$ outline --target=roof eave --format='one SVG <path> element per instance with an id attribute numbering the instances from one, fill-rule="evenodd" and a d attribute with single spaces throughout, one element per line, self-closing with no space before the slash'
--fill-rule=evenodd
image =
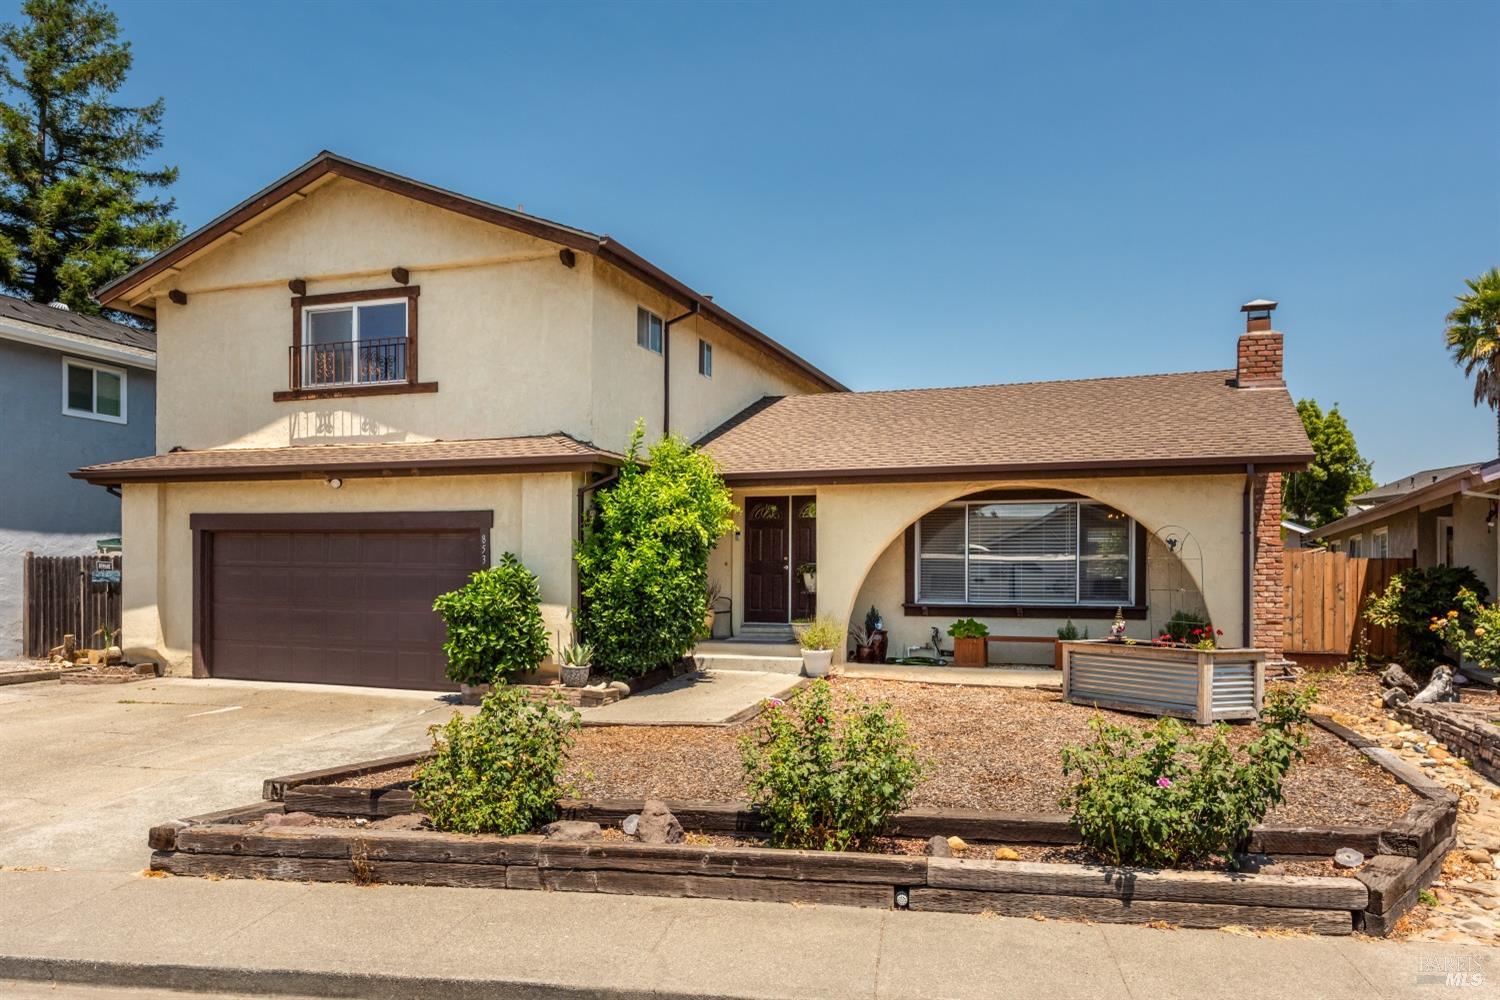
<path id="1" fill-rule="evenodd" d="M 437 475 L 473 475 L 548 472 L 589 472 L 617 468 L 624 460 L 607 452 L 591 455 L 523 457 L 489 460 L 466 458 L 366 462 L 310 462 L 279 466 L 249 465 L 175 469 L 123 469 L 104 467 L 87 467 L 69 472 L 70 477 L 95 485 L 114 487 L 137 483 L 315 479 L 324 477 L 359 478 Z"/>
<path id="2" fill-rule="evenodd" d="M 1394 499 L 1389 500 L 1353 515 L 1349 515 L 1317 528 L 1309 537 L 1318 540 L 1349 530 L 1384 520 L 1397 514 L 1421 507 L 1441 497 L 1463 493 L 1472 485 L 1484 483 L 1479 467 L 1475 467 Z"/>
<path id="3" fill-rule="evenodd" d="M 1313 456 L 1299 453 L 1278 455 L 1198 457 L 1045 462 L 826 469 L 745 470 L 720 469 L 727 484 L 742 486 L 786 483 L 893 482 L 1037 477 L 1170 475 L 1241 474 L 1253 466 L 1257 472 L 1295 472 L 1305 469 Z"/>

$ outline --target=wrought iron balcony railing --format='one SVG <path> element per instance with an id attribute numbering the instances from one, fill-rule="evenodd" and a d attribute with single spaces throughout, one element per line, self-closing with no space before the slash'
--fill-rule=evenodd
<path id="1" fill-rule="evenodd" d="M 355 341 L 305 344 L 289 348 L 289 383 L 292 389 L 400 383 L 408 380 L 410 342 L 407 337 Z"/>

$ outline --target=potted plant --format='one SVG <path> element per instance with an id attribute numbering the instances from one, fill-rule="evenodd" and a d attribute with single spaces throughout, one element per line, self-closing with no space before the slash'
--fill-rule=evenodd
<path id="1" fill-rule="evenodd" d="M 811 677 L 825 677 L 829 672 L 834 651 L 845 639 L 845 629 L 835 620 L 827 616 L 808 621 L 795 623 L 794 628 L 801 650 L 804 675 Z"/>
<path id="2" fill-rule="evenodd" d="M 865 617 L 865 630 L 868 637 L 868 644 L 870 648 L 870 656 L 867 662 L 879 663 L 885 661 L 888 642 L 888 634 L 884 625 L 883 617 L 876 607 L 872 605 Z"/>
<path id="3" fill-rule="evenodd" d="M 557 656 L 561 671 L 562 682 L 565 687 L 577 688 L 586 686 L 590 677 L 594 652 L 592 646 L 586 643 L 573 643 L 558 649 Z"/>
<path id="4" fill-rule="evenodd" d="M 798 565 L 797 570 L 797 574 L 801 578 L 805 591 L 810 594 L 816 594 L 816 565 L 813 561 Z"/>
<path id="5" fill-rule="evenodd" d="M 966 618 L 955 621 L 948 630 L 948 635 L 954 638 L 954 665 L 962 667 L 983 667 L 986 662 L 986 637 L 990 634 L 987 626 L 973 618 Z"/>
<path id="6" fill-rule="evenodd" d="M 704 638 L 712 638 L 717 611 L 716 605 L 721 595 L 722 589 L 721 584 L 717 581 L 708 581 L 706 593 L 706 607 L 704 619 Z"/>
<path id="7" fill-rule="evenodd" d="M 872 649 L 868 632 L 860 624 L 854 624 L 849 630 L 849 634 L 855 645 L 854 661 L 860 663 L 868 663 L 873 661 Z"/>

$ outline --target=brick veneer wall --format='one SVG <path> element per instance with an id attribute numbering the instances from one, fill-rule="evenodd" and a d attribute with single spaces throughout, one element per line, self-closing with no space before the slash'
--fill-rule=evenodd
<path id="1" fill-rule="evenodd" d="M 1276 331 L 1255 331 L 1242 334 L 1238 340 L 1236 384 L 1242 387 L 1271 386 L 1284 386 L 1283 369 L 1283 335 Z"/>
<path id="2" fill-rule="evenodd" d="M 1281 535 L 1282 505 L 1282 473 L 1257 473 L 1252 480 L 1252 516 L 1254 520 L 1254 550 L 1252 556 L 1252 593 L 1251 606 L 1253 646 L 1280 653 L 1283 647 L 1285 606 L 1284 585 L 1284 547 Z"/>

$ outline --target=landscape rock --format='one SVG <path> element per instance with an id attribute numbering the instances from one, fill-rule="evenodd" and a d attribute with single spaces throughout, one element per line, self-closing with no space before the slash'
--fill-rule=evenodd
<path id="1" fill-rule="evenodd" d="M 955 836 L 951 836 L 946 839 L 950 849 L 954 853 L 960 852 L 967 849 L 967 843 L 961 837 Z"/>
<path id="2" fill-rule="evenodd" d="M 554 841 L 579 841 L 599 838 L 603 834 L 599 824 L 594 822 L 570 820 L 559 820 L 542 827 L 542 834 L 545 840 Z"/>
<path id="3" fill-rule="evenodd" d="M 948 844 L 947 838 L 935 835 L 927 841 L 924 852 L 927 856 L 944 858 L 952 856 L 952 852 Z"/>
<path id="4" fill-rule="evenodd" d="M 1393 709 L 1409 702 L 1410 697 L 1404 690 L 1397 688 L 1390 688 L 1385 691 L 1382 696 L 1382 702 L 1387 709 Z"/>
<path id="5" fill-rule="evenodd" d="M 1450 665 L 1441 664 L 1433 670 L 1432 677 L 1428 684 L 1412 698 L 1412 704 L 1420 704 L 1457 701 L 1459 696 L 1453 684 L 1453 670 Z"/>
<path id="6" fill-rule="evenodd" d="M 623 832 L 628 836 L 635 836 L 637 832 L 640 820 L 640 814 L 630 814 L 621 821 L 621 827 Z"/>
<path id="7" fill-rule="evenodd" d="M 1275 863 L 1269 855 L 1262 853 L 1243 853 L 1235 855 L 1235 867 L 1238 872 L 1249 874 L 1261 873 Z"/>
<path id="8" fill-rule="evenodd" d="M 424 814 L 415 812 L 394 815 L 377 820 L 370 824 L 370 829 L 411 831 L 424 829 L 428 817 Z"/>
<path id="9" fill-rule="evenodd" d="M 1360 867 L 1365 861 L 1365 855 L 1356 849 L 1346 847 L 1338 849 L 1335 853 L 1333 859 L 1335 865 L 1341 868 L 1352 869 Z"/>
<path id="10" fill-rule="evenodd" d="M 994 856 L 996 860 L 1009 861 L 1016 861 L 1020 860 L 1020 855 L 1015 849 L 1003 846 L 997 847 L 994 851 Z"/>
<path id="11" fill-rule="evenodd" d="M 1381 688 L 1392 689 L 1399 689 L 1410 695 L 1416 694 L 1421 687 L 1416 680 L 1409 675 L 1400 664 L 1390 663 L 1380 677 Z"/>
<path id="12" fill-rule="evenodd" d="M 642 843 L 663 844 L 671 844 L 680 843 L 684 838 L 684 831 L 679 821 L 660 800 L 647 799 L 639 818 L 636 835 Z"/>
<path id="13" fill-rule="evenodd" d="M 1476 864 L 1491 864 L 1491 859 L 1490 852 L 1481 848 L 1470 848 L 1463 852 L 1465 859 Z"/>
<path id="14" fill-rule="evenodd" d="M 313 825 L 317 818 L 312 814 L 304 812 L 292 812 L 290 813 L 273 813 L 267 814 L 263 821 L 263 825 L 281 827 L 304 827 Z"/>

